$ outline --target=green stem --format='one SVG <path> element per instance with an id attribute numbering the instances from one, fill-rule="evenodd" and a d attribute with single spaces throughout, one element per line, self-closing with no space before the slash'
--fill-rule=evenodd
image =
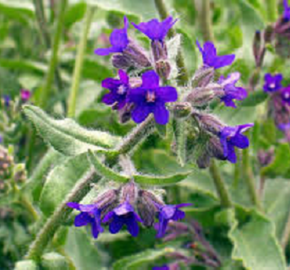
<path id="1" fill-rule="evenodd" d="M 87 39 L 90 27 L 93 17 L 94 12 L 94 8 L 88 7 L 87 10 L 84 26 L 81 38 L 78 45 L 77 54 L 74 70 L 73 75 L 72 84 L 68 105 L 68 117 L 72 117 L 71 118 L 75 117 L 75 113 L 76 101 L 79 88 L 80 81 L 82 70 L 85 52 L 87 43 Z"/>
<path id="2" fill-rule="evenodd" d="M 34 208 L 32 204 L 30 202 L 24 195 L 20 195 L 19 201 L 25 208 L 30 214 L 34 221 L 37 221 L 39 217 L 37 212 Z"/>
<path id="3" fill-rule="evenodd" d="M 86 178 L 81 180 L 76 185 L 68 196 L 64 200 L 53 214 L 46 223 L 33 242 L 30 247 L 26 258 L 31 259 L 38 260 L 41 256 L 45 248 L 59 227 L 68 217 L 72 210 L 71 208 L 67 207 L 67 202 L 78 202 L 89 192 L 91 184 L 96 177 L 95 182 L 101 178 L 98 176 L 94 176 L 94 173 L 90 173 Z M 153 132 L 154 128 L 152 116 L 145 121 L 136 127 L 127 137 L 122 145 L 118 149 L 118 155 L 116 158 L 122 154 L 126 154 L 137 145 L 137 137 L 139 142 L 142 141 Z M 116 162 L 117 158 L 113 161 Z"/>
<path id="4" fill-rule="evenodd" d="M 262 206 L 255 186 L 255 181 L 253 173 L 251 166 L 249 153 L 249 149 L 248 148 L 243 150 L 243 171 L 245 175 L 246 184 L 248 188 L 249 194 L 252 202 L 258 209 L 262 210 Z"/>
<path id="5" fill-rule="evenodd" d="M 100 177 L 95 175 L 95 174 L 92 170 L 88 176 L 78 182 L 75 186 L 71 192 L 60 205 L 49 219 L 41 230 L 36 237 L 35 241 L 32 243 L 26 256 L 26 260 L 27 259 L 39 260 L 45 248 L 59 227 L 68 217 L 72 210 L 71 208 L 67 207 L 67 202 L 78 202 L 89 192 L 90 188 L 92 182 L 96 182 L 100 180 Z"/>
<path id="6" fill-rule="evenodd" d="M 210 0 L 196 0 L 196 5 L 198 8 L 198 17 L 199 23 L 202 33 L 204 41 L 213 41 L 214 39 L 214 37 L 212 27 L 211 11 L 210 6 Z"/>
<path id="7" fill-rule="evenodd" d="M 180 85 L 186 85 L 189 79 L 188 73 L 186 69 L 185 64 L 184 58 L 180 49 L 177 54 L 176 63 L 179 70 L 178 81 Z M 165 4 L 163 0 L 154 0 L 155 4 L 156 7 L 161 18 L 162 19 L 164 19 L 168 17 L 169 15 Z M 171 28 L 168 33 L 168 37 L 171 38 L 175 36 L 176 34 L 175 30 L 172 28 Z"/>
<path id="8" fill-rule="evenodd" d="M 53 40 L 52 54 L 50 59 L 48 71 L 43 89 L 42 90 L 42 95 L 41 95 L 39 103 L 40 107 L 44 108 L 46 107 L 49 96 L 52 86 L 54 79 L 55 72 L 57 67 L 58 57 L 58 52 L 60 44 L 61 38 L 64 22 L 65 12 L 67 4 L 67 0 L 62 0 L 60 3 L 60 11 L 57 23 L 56 31 Z"/>
<path id="9" fill-rule="evenodd" d="M 213 159 L 211 162 L 211 164 L 209 170 L 212 177 L 214 181 L 214 183 L 220 199 L 221 205 L 226 208 L 232 207 L 232 203 L 229 195 L 225 184 L 215 163 Z"/>
<path id="10" fill-rule="evenodd" d="M 36 17 L 38 22 L 38 24 L 43 41 L 44 42 L 46 47 L 49 48 L 51 43 L 49 31 L 47 27 L 47 23 L 42 0 L 33 0 L 35 8 Z"/>
<path id="11" fill-rule="evenodd" d="M 264 0 L 265 2 L 265 3 L 267 14 L 268 21 L 273 23 L 277 21 L 278 15 L 278 3 L 277 5 L 278 1 L 276 0 Z"/>
<path id="12" fill-rule="evenodd" d="M 287 246 L 289 242 L 290 234 L 290 213 L 289 211 L 289 215 L 285 226 L 281 240 L 281 245 L 284 251 Z"/>

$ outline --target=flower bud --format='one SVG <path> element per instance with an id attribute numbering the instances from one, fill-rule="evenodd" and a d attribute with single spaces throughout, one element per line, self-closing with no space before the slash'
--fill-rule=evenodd
<path id="1" fill-rule="evenodd" d="M 189 102 L 194 106 L 200 107 L 205 105 L 212 101 L 214 98 L 218 97 L 222 97 L 224 94 L 223 87 L 217 84 L 211 84 L 206 87 L 199 87 L 195 88 L 186 96 L 185 101 Z"/>
<path id="2" fill-rule="evenodd" d="M 168 79 L 169 75 L 170 75 L 171 67 L 168 61 L 166 60 L 161 60 L 155 63 L 156 70 L 159 76 L 165 79 Z"/>
<path id="3" fill-rule="evenodd" d="M 275 47 L 277 54 L 284 58 L 289 58 L 290 56 L 289 48 L 290 42 L 290 21 L 286 20 L 282 17 L 281 17 L 276 24 L 274 28 L 275 38 Z"/>
<path id="4" fill-rule="evenodd" d="M 135 105 L 133 104 L 135 103 L 127 103 L 123 108 L 118 111 L 119 116 L 119 120 L 121 123 L 125 123 L 129 121 L 131 118 L 131 113 L 133 110 Z"/>
<path id="5" fill-rule="evenodd" d="M 138 202 L 137 204 L 138 212 L 140 216 L 143 221 L 145 226 L 149 227 L 153 225 L 155 216 L 158 210 L 156 206 L 156 204 L 162 205 L 163 204 L 153 193 L 146 190 L 140 190 L 139 193 Z"/>
<path id="6" fill-rule="evenodd" d="M 259 164 L 263 167 L 267 166 L 268 165 L 273 161 L 274 157 L 274 148 L 270 148 L 269 150 L 259 150 L 258 153 L 258 158 Z"/>
<path id="7" fill-rule="evenodd" d="M 212 137 L 208 142 L 206 148 L 207 148 L 207 152 L 211 155 L 210 156 L 220 160 L 226 160 L 226 157 L 224 155 L 224 151 L 219 139 L 215 137 Z"/>
<path id="8" fill-rule="evenodd" d="M 154 60 L 155 62 L 159 62 L 161 60 L 167 60 L 168 56 L 167 47 L 165 42 L 162 42 L 158 40 L 153 40 L 151 44 L 151 46 L 153 54 Z"/>
<path id="9" fill-rule="evenodd" d="M 201 128 L 202 129 L 207 132 L 211 133 L 215 135 L 219 135 L 221 131 L 225 126 L 218 118 L 210 114 L 203 114 L 196 112 L 195 111 L 192 115 L 198 122 Z"/>
<path id="10" fill-rule="evenodd" d="M 200 169 L 204 169 L 209 167 L 210 165 L 210 155 L 206 152 L 208 151 L 204 151 L 197 159 L 196 162 L 199 168 Z"/>
<path id="11" fill-rule="evenodd" d="M 205 66 L 204 66 L 197 70 L 192 80 L 192 87 L 204 87 L 208 85 L 213 79 L 214 78 L 214 74 L 215 72 L 213 67 Z"/>
<path id="12" fill-rule="evenodd" d="M 176 102 L 173 107 L 173 113 L 176 118 L 180 118 L 179 119 L 188 117 L 191 113 L 192 111 L 192 107 L 190 103 L 186 102 Z"/>
<path id="13" fill-rule="evenodd" d="M 151 66 L 151 65 L 150 61 L 145 52 L 144 49 L 135 42 L 134 41 L 130 41 L 128 45 L 124 50 L 122 53 L 117 54 L 113 55 L 112 62 L 114 67 L 118 68 L 119 69 L 126 69 L 134 67 L 135 68 L 146 68 Z"/>
<path id="14" fill-rule="evenodd" d="M 8 153 L 8 152 L 4 147 L 0 146 L 0 176 L 4 176 L 3 177 L 7 176 L 11 168 L 11 166 L 13 162 L 13 157 L 11 157 Z"/>
<path id="15" fill-rule="evenodd" d="M 114 189 L 111 189 L 99 195 L 93 202 L 93 203 L 97 205 L 99 209 L 102 209 L 102 216 L 104 216 L 115 207 L 118 203 L 118 197 L 119 191 Z"/>
<path id="16" fill-rule="evenodd" d="M 122 186 L 121 190 L 120 199 L 120 203 L 122 203 L 126 201 L 132 205 L 134 205 L 137 199 L 138 195 L 138 188 L 136 184 L 132 181 Z"/>

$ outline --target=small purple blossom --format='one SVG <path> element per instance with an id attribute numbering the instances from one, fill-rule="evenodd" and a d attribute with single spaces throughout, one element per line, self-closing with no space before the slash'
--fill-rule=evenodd
<path id="1" fill-rule="evenodd" d="M 7 108 L 8 107 L 10 106 L 11 97 L 8 95 L 3 95 L 3 98 L 4 104 Z"/>
<path id="2" fill-rule="evenodd" d="M 288 123 L 279 124 L 277 127 L 282 131 L 285 131 L 290 129 L 290 122 Z"/>
<path id="3" fill-rule="evenodd" d="M 236 163 L 236 156 L 234 147 L 237 147 L 243 149 L 247 148 L 249 146 L 249 142 L 248 138 L 244 135 L 242 133 L 246 131 L 250 128 L 255 124 L 243 124 L 245 125 L 241 125 L 233 127 L 224 127 L 221 131 L 219 136 L 221 144 L 222 144 L 223 148 L 224 155 L 228 161 L 232 163 Z"/>
<path id="4" fill-rule="evenodd" d="M 225 106 L 236 108 L 236 106 L 233 100 L 235 99 L 238 100 L 242 100 L 246 98 L 247 96 L 247 92 L 244 88 L 235 86 L 235 85 L 240 78 L 240 73 L 238 72 L 233 72 L 235 73 L 231 73 L 226 79 L 224 76 L 221 76 L 218 82 L 219 84 L 223 86 L 223 89 L 225 94 L 221 97 L 221 101 L 224 102 Z"/>
<path id="5" fill-rule="evenodd" d="M 282 86 L 281 81 L 282 83 L 283 78 L 282 74 L 270 75 L 272 74 L 267 73 L 266 75 L 265 73 L 264 79 L 265 83 L 263 88 L 265 92 L 274 92 L 280 89 Z"/>
<path id="6" fill-rule="evenodd" d="M 165 38 L 168 32 L 178 20 L 179 19 L 174 20 L 173 17 L 170 16 L 164 20 L 160 22 L 157 19 L 153 19 L 147 22 L 143 22 L 139 24 L 132 23 L 133 26 L 153 41 L 156 40 L 163 41 Z"/>
<path id="7" fill-rule="evenodd" d="M 170 86 L 159 86 L 159 77 L 154 70 L 145 72 L 142 76 L 142 85 L 138 88 L 133 89 L 129 92 L 128 97 L 129 101 L 134 103 L 135 107 L 132 113 L 132 119 L 137 123 L 141 123 L 147 118 L 150 113 L 154 113 L 155 120 L 158 124 L 163 125 L 167 124 L 169 120 L 169 112 L 166 108 L 165 103 L 169 102 L 173 102 L 177 100 L 178 96 L 177 92 L 175 88 Z"/>
<path id="8" fill-rule="evenodd" d="M 286 104 L 290 105 L 290 85 L 282 89 L 281 90 L 281 95 L 282 101 L 285 105 Z"/>
<path id="9" fill-rule="evenodd" d="M 139 233 L 139 229 L 138 222 L 143 222 L 139 216 L 134 210 L 134 208 L 129 202 L 125 201 L 125 202 L 121 204 L 112 211 L 105 215 L 104 220 L 103 218 L 103 223 L 110 222 L 109 227 L 109 231 L 113 234 L 115 234 L 119 232 L 123 226 L 124 225 L 126 225 L 129 232 L 133 237 L 136 237 Z"/>
<path id="10" fill-rule="evenodd" d="M 110 36 L 110 42 L 112 46 L 113 47 L 107 48 L 103 48 L 97 49 L 95 50 L 95 54 L 99 55 L 104 56 L 108 55 L 112 53 L 122 53 L 129 43 L 128 35 L 127 32 L 129 25 L 128 19 L 125 16 L 124 19 L 124 28 L 122 29 L 114 29 Z"/>
<path id="11" fill-rule="evenodd" d="M 113 105 L 116 104 L 116 108 L 119 110 L 123 108 L 125 106 L 129 89 L 129 78 L 127 74 L 123 70 L 119 70 L 119 78 L 121 79 L 108 78 L 102 81 L 102 87 L 110 90 L 110 93 L 104 95 L 102 100 L 105 104 L 109 105 Z"/>
<path id="12" fill-rule="evenodd" d="M 81 211 L 81 213 L 75 217 L 74 224 L 77 227 L 85 226 L 89 224 L 91 225 L 91 231 L 94 238 L 97 238 L 100 232 L 103 232 L 104 230 L 101 226 L 101 211 L 96 204 L 92 204 L 84 205 L 73 202 L 66 203 L 68 207 Z"/>
<path id="13" fill-rule="evenodd" d="M 30 91 L 25 89 L 21 89 L 21 97 L 22 101 L 28 101 L 29 100 L 31 96 L 31 92 Z"/>
<path id="14" fill-rule="evenodd" d="M 196 43 L 202 55 L 204 65 L 211 67 L 215 68 L 213 69 L 218 69 L 232 64 L 235 58 L 235 54 L 219 56 L 218 57 L 216 49 L 213 43 L 212 42 L 208 42 L 204 43 L 203 49 L 201 46 L 199 42 L 197 40 Z"/>
<path id="15" fill-rule="evenodd" d="M 168 223 L 171 220 L 175 221 L 183 219 L 185 217 L 185 213 L 182 211 L 178 209 L 180 208 L 189 206 L 193 205 L 189 203 L 183 203 L 185 204 L 171 205 L 156 205 L 159 211 L 158 215 L 159 223 L 157 227 L 158 232 L 157 233 L 156 237 L 159 238 L 163 237 L 165 234 Z"/>
<path id="16" fill-rule="evenodd" d="M 283 16 L 285 20 L 289 21 L 290 19 L 290 7 L 288 3 L 288 0 L 283 0 L 284 10 L 284 12 Z"/>
<path id="17" fill-rule="evenodd" d="M 156 266 L 151 269 L 153 270 L 169 270 L 170 269 L 168 265 L 164 265 L 162 266 Z"/>

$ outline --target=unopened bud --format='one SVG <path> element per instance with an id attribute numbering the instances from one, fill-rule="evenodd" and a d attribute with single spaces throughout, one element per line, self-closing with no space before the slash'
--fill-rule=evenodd
<path id="1" fill-rule="evenodd" d="M 4 147 L 0 146 L 0 175 L 7 176 L 8 172 L 9 173 L 11 166 L 13 162 L 13 158 L 9 155 L 7 150 Z"/>
<path id="2" fill-rule="evenodd" d="M 121 187 L 120 202 L 122 203 L 126 201 L 132 205 L 134 205 L 137 199 L 138 195 L 138 189 L 137 185 L 133 182 L 130 182 Z"/>
<path id="3" fill-rule="evenodd" d="M 133 104 L 135 103 L 127 103 L 123 108 L 118 111 L 119 116 L 119 120 L 121 123 L 125 123 L 129 121 L 131 118 L 131 114 L 133 110 L 135 105 Z"/>
<path id="4" fill-rule="evenodd" d="M 223 96 L 224 94 L 223 87 L 217 84 L 210 84 L 206 87 L 199 87 L 195 88 L 186 96 L 185 101 L 190 102 L 193 106 L 197 106 L 198 107 L 203 106 L 211 102 L 214 98 Z"/>
<path id="5" fill-rule="evenodd" d="M 224 155 L 224 151 L 219 139 L 215 137 L 211 137 L 207 144 L 207 151 L 210 155 L 211 156 L 217 159 L 222 160 L 226 160 L 226 157 Z"/>
<path id="6" fill-rule="evenodd" d="M 192 111 L 192 107 L 190 103 L 186 102 L 176 102 L 173 107 L 173 113 L 176 118 L 180 118 L 179 119 L 188 117 L 191 113 Z"/>
<path id="7" fill-rule="evenodd" d="M 114 189 L 111 189 L 99 195 L 93 202 L 93 203 L 97 205 L 99 209 L 102 209 L 102 216 L 104 216 L 110 211 L 118 205 L 118 197 L 119 191 Z"/>
<path id="8" fill-rule="evenodd" d="M 274 157 L 274 148 L 270 148 L 269 150 L 259 150 L 258 153 L 258 158 L 259 164 L 263 167 L 267 166 L 268 165 L 273 161 Z"/>
<path id="9" fill-rule="evenodd" d="M 140 190 L 139 193 L 138 200 L 137 204 L 138 212 L 139 213 L 144 225 L 149 227 L 153 225 L 155 217 L 157 210 L 156 204 L 162 205 L 163 204 L 153 193 L 146 190 Z"/>
<path id="10" fill-rule="evenodd" d="M 195 111 L 192 115 L 198 122 L 201 128 L 202 129 L 207 132 L 211 133 L 215 135 L 219 135 L 222 129 L 225 127 L 223 123 L 216 117 L 210 114 L 203 114 L 196 112 Z"/>
<path id="11" fill-rule="evenodd" d="M 199 168 L 200 169 L 204 169 L 209 167 L 210 165 L 210 155 L 205 151 L 197 158 L 196 162 Z"/>
<path id="12" fill-rule="evenodd" d="M 159 62 L 161 60 L 167 60 L 168 56 L 167 48 L 166 43 L 158 40 L 154 40 L 153 42 L 152 40 L 151 46 L 153 54 L 154 60 L 155 62 Z"/>
<path id="13" fill-rule="evenodd" d="M 115 54 L 112 59 L 113 66 L 119 69 L 126 69 L 134 67 L 135 68 L 146 68 L 151 66 L 150 60 L 149 59 L 144 49 L 134 41 L 130 41 L 130 42 L 126 48 L 123 52 L 119 54 Z"/>
<path id="14" fill-rule="evenodd" d="M 192 87 L 203 87 L 207 86 L 210 82 L 212 82 L 215 73 L 214 68 L 205 66 L 202 67 L 196 71 L 194 76 L 192 80 Z"/>
<path id="15" fill-rule="evenodd" d="M 159 76 L 165 79 L 168 79 L 169 75 L 170 75 L 171 67 L 168 61 L 166 60 L 161 60 L 155 63 L 156 70 Z"/>

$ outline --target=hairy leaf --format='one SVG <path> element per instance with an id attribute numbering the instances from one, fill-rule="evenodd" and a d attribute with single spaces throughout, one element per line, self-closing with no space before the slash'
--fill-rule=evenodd
<path id="1" fill-rule="evenodd" d="M 41 265 L 43 270 L 56 270 L 54 269 L 69 270 L 70 268 L 70 267 L 66 258 L 63 256 L 57 253 L 53 252 L 49 253 L 47 253 L 42 256 Z"/>
<path id="2" fill-rule="evenodd" d="M 122 175 L 117 173 L 102 163 L 96 155 L 91 150 L 90 152 L 89 150 L 88 155 L 89 160 L 94 167 L 97 173 L 102 176 L 110 180 L 115 180 L 113 181 L 124 183 L 129 181 L 130 177 L 128 176 Z"/>
<path id="3" fill-rule="evenodd" d="M 285 260 L 282 253 L 281 248 L 276 238 L 273 224 L 264 216 L 252 210 L 244 221 L 240 224 L 236 221 L 234 222 L 229 234 L 229 236 L 234 246 L 232 255 L 233 259 L 241 261 L 246 269 L 253 270 L 260 270 L 275 269 L 284 270 L 286 269 Z"/>
<path id="4" fill-rule="evenodd" d="M 87 152 L 82 154 L 74 157 L 69 158 L 66 162 L 56 167 L 49 173 L 40 198 L 40 208 L 46 216 L 50 216 L 59 204 L 70 191 L 78 180 L 86 176 L 90 169 L 90 164 L 87 158 Z"/>
<path id="5" fill-rule="evenodd" d="M 39 268 L 36 263 L 32 260 L 25 260 L 17 262 L 14 269 L 17 270 L 38 270 Z"/>
<path id="6" fill-rule="evenodd" d="M 32 121 L 39 133 L 43 138 L 47 142 L 56 150 L 66 155 L 77 155 L 85 152 L 89 149 L 97 150 L 98 149 L 105 149 L 114 147 L 119 141 L 120 139 L 105 132 L 99 131 L 90 131 L 83 128 L 71 119 L 56 120 L 52 118 L 39 108 L 34 106 L 26 105 L 28 106 L 24 106 L 24 112 L 28 118 Z"/>

